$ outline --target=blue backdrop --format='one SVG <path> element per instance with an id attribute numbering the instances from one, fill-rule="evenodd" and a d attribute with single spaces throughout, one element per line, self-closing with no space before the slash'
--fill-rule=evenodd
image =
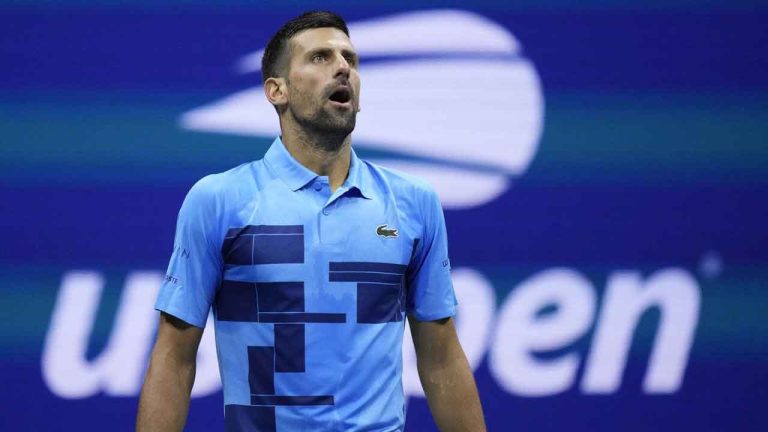
<path id="1" fill-rule="evenodd" d="M 143 1 L 0 1 L 0 315 L 0 430 L 132 430 L 139 390 L 157 317 L 151 307 L 172 248 L 175 216 L 187 189 L 200 177 L 261 157 L 276 132 L 276 118 L 260 100 L 259 51 L 281 23 L 308 8 L 334 9 L 347 19 L 362 60 L 363 110 L 354 143 L 361 155 L 423 176 L 437 187 L 446 212 L 452 263 L 461 307 L 457 319 L 461 338 L 474 369 L 490 430 L 567 430 L 590 431 L 768 430 L 768 319 L 768 6 L 756 1 L 532 1 L 506 2 L 392 1 L 378 5 L 350 1 L 308 2 L 182 1 L 172 5 Z M 187 431 L 222 430 L 223 412 L 211 332 L 206 332 Z M 409 431 L 436 430 L 412 369 L 412 353 L 405 352 Z"/>

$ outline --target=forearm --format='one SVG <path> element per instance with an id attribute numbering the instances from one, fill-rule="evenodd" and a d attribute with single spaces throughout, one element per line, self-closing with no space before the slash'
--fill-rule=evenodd
<path id="1" fill-rule="evenodd" d="M 181 362 L 172 355 L 154 350 L 145 379 L 140 399 L 137 420 L 137 432 L 161 432 L 182 431 L 185 423 L 188 411 L 191 391 L 195 374 L 195 362 Z"/>
<path id="2" fill-rule="evenodd" d="M 474 378 L 463 352 L 442 364 L 419 365 L 419 375 L 433 416 L 441 432 L 466 431 L 477 432 L 486 430 L 481 406 Z"/>

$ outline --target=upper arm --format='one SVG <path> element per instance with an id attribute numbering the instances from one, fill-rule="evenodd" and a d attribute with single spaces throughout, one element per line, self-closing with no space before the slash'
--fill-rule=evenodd
<path id="1" fill-rule="evenodd" d="M 155 308 L 178 318 L 197 327 L 204 328 L 217 289 L 220 283 L 223 265 L 220 249 L 223 238 L 223 230 L 219 215 L 218 195 L 215 186 L 207 176 L 194 185 L 187 195 L 179 212 L 176 229 L 173 252 L 168 267 L 167 274 L 160 288 Z"/>
<path id="2" fill-rule="evenodd" d="M 409 315 L 409 322 L 415 350 L 418 362 L 420 366 L 426 365 L 439 367 L 441 365 L 449 363 L 455 359 L 460 358 L 464 355 L 459 342 L 455 327 L 453 318 L 449 317 L 433 321 L 420 321 Z"/>
<path id="3" fill-rule="evenodd" d="M 154 351 L 154 355 L 168 356 L 173 360 L 177 362 L 189 363 L 195 361 L 199 344 L 203 333 L 203 329 L 189 324 L 182 320 L 166 313 L 162 311 L 160 318 L 156 342 Z"/>
<path id="4" fill-rule="evenodd" d="M 420 236 L 416 242 L 406 276 L 407 288 L 406 306 L 408 313 L 421 321 L 432 321 L 455 315 L 456 300 L 451 279 L 446 228 L 442 208 L 435 192 L 430 188 L 419 192 L 419 214 L 422 227 Z"/>

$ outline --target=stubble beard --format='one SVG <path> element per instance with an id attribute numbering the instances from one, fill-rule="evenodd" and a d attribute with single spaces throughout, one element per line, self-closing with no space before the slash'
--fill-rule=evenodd
<path id="1" fill-rule="evenodd" d="M 342 147 L 346 139 L 352 132 L 356 125 L 356 119 L 357 109 L 355 103 L 350 110 L 339 110 L 333 107 L 328 107 L 325 99 L 319 108 L 313 113 L 309 115 L 303 115 L 289 106 L 292 116 L 303 131 L 311 137 L 315 138 L 313 141 L 323 150 L 329 152 L 336 152 Z"/>

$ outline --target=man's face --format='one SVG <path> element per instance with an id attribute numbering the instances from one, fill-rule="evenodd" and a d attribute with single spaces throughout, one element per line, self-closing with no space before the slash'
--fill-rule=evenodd
<path id="1" fill-rule="evenodd" d="M 355 126 L 356 114 L 359 109 L 360 79 L 358 72 L 358 58 L 349 38 L 340 30 L 333 28 L 317 28 L 303 31 L 295 35 L 289 42 L 289 60 L 287 80 L 287 90 L 288 108 L 299 123 L 306 128 L 327 134 L 337 134 L 345 136 L 351 133 Z"/>

